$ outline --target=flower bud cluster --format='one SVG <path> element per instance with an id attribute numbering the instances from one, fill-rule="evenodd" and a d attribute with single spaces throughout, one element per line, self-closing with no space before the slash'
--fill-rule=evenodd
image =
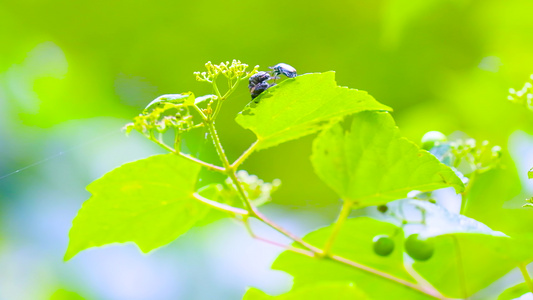
<path id="1" fill-rule="evenodd" d="M 154 131 L 161 133 L 166 132 L 169 128 L 173 128 L 179 131 L 185 131 L 194 126 L 193 121 L 193 117 L 186 106 L 173 104 L 167 104 L 154 108 L 151 112 L 146 112 L 135 117 L 133 123 L 126 124 L 124 128 L 128 135 L 134 129 L 144 134 L 149 134 Z"/>
<path id="2" fill-rule="evenodd" d="M 509 94 L 507 98 L 510 101 L 521 105 L 525 105 L 528 109 L 533 110 L 533 73 L 530 77 L 529 81 L 526 82 L 521 90 L 516 91 L 516 90 L 512 88 L 509 90 Z"/>
<path id="3" fill-rule="evenodd" d="M 258 206 L 267 202 L 271 200 L 271 194 L 279 188 L 281 184 L 281 180 L 275 178 L 271 183 L 265 182 L 257 177 L 256 175 L 252 175 L 248 174 L 245 170 L 241 170 L 236 173 L 236 175 L 247 196 L 252 202 L 254 205 Z M 231 178 L 226 178 L 226 185 L 236 192 L 236 188 L 232 182 Z"/>
<path id="4" fill-rule="evenodd" d="M 203 81 L 213 83 L 219 75 L 221 75 L 231 80 L 235 79 L 240 80 L 248 77 L 254 74 L 258 71 L 259 66 L 256 66 L 251 72 L 247 72 L 248 65 L 243 63 L 238 60 L 234 60 L 231 62 L 223 62 L 218 65 L 213 65 L 210 61 L 205 64 L 207 71 L 205 72 L 194 72 L 197 81 Z"/>
<path id="5" fill-rule="evenodd" d="M 490 145 L 489 141 L 485 140 L 480 143 L 471 138 L 466 139 L 460 139 L 449 143 L 452 154 L 454 158 L 454 166 L 459 167 L 462 161 L 468 163 L 471 170 L 469 171 L 475 171 L 482 172 L 493 168 L 499 165 L 502 154 L 502 149 L 499 145 L 493 146 Z"/>

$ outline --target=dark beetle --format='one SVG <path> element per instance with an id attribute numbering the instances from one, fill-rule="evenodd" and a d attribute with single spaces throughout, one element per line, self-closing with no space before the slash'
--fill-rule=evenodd
<path id="1" fill-rule="evenodd" d="M 271 86 L 267 81 L 271 79 L 271 75 L 267 72 L 261 71 L 251 76 L 249 80 L 249 89 L 253 100 L 256 97 Z"/>
<path id="2" fill-rule="evenodd" d="M 279 63 L 279 64 L 269 68 L 273 70 L 272 73 L 273 71 L 274 76 L 280 75 L 282 74 L 289 78 L 292 78 L 297 76 L 297 73 L 295 68 L 287 64 L 283 63 Z"/>
<path id="3" fill-rule="evenodd" d="M 267 72 L 261 71 L 253 75 L 249 78 L 249 87 L 250 89 L 257 85 L 258 84 L 266 81 L 271 79 L 270 74 Z"/>
<path id="4" fill-rule="evenodd" d="M 260 95 L 261 93 L 270 87 L 274 85 L 275 84 L 270 85 L 268 82 L 264 81 L 259 83 L 254 86 L 250 87 L 250 91 L 252 98 L 253 99 Z"/>

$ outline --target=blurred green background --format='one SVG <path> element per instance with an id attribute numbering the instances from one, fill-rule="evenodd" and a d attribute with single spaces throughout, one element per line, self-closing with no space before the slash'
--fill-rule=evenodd
<path id="1" fill-rule="evenodd" d="M 59 287 L 74 291 L 89 299 L 239 299 L 249 285 L 277 294 L 290 289 L 291 277 L 268 267 L 280 250 L 251 240 L 239 225 L 226 221 L 198 228 L 168 246 L 145 257 L 132 245 L 119 245 L 85 251 L 66 264 L 62 262 L 70 224 L 82 202 L 89 197 L 84 186 L 120 164 L 162 151 L 135 133 L 126 138 L 119 129 L 154 98 L 162 94 L 192 91 L 197 95 L 211 93 L 209 85 L 196 82 L 192 72 L 202 70 L 206 61 L 215 63 L 235 59 L 264 70 L 282 61 L 293 66 L 301 73 L 335 70 L 338 84 L 367 91 L 379 101 L 394 108 L 394 116 L 403 134 L 416 142 L 428 130 L 439 130 L 447 134 L 460 130 L 477 139 L 492 141 L 511 153 L 505 155 L 506 172 L 492 177 L 505 190 L 485 200 L 499 208 L 507 201 L 511 208 L 519 208 L 524 194 L 533 194 L 523 172 L 533 165 L 532 112 L 505 100 L 510 87 L 520 89 L 533 70 L 533 2 L 528 0 L 403 0 L 313 1 L 53 1 L 0 1 L 0 206 L 0 299 L 48 299 Z M 263 211 L 300 235 L 332 220 L 339 207 L 334 194 L 314 175 L 309 161 L 311 136 L 254 154 L 242 167 L 266 180 L 281 178 L 283 185 Z M 239 128 L 232 120 L 250 99 L 246 86 L 242 87 L 225 107 L 217 124 L 228 155 L 234 159 L 253 142 L 253 135 Z M 493 221 L 497 211 L 473 210 L 475 216 L 497 229 L 520 227 Z M 268 236 L 270 231 L 261 227 L 257 230 Z"/>

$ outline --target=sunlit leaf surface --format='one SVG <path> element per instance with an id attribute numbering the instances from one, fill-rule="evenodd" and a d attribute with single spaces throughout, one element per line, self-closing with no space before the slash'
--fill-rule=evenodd
<path id="1" fill-rule="evenodd" d="M 370 110 L 390 110 L 390 108 L 377 102 L 374 98 L 363 91 L 337 86 L 334 72 L 306 74 L 288 79 L 276 86 L 269 88 L 258 97 L 259 105 L 251 104 L 238 115 L 236 120 L 241 126 L 254 132 L 258 139 L 258 150 L 270 147 L 311 134 L 320 130 L 332 120 L 361 111 Z"/>
<path id="2" fill-rule="evenodd" d="M 441 163 L 432 155 L 426 151 L 420 149 L 413 143 L 402 137 L 391 116 L 386 112 L 362 112 L 353 117 L 349 130 L 343 129 L 343 124 L 339 123 L 324 131 L 315 139 L 311 160 L 317 174 L 325 182 L 343 199 L 353 201 L 357 207 L 361 207 L 381 204 L 406 197 L 411 190 L 428 191 L 452 186 L 460 193 L 464 188 L 463 183 L 450 168 Z"/>
<path id="3" fill-rule="evenodd" d="M 348 219 L 342 228 L 333 246 L 332 253 L 336 254 L 364 265 L 386 272 L 410 282 L 414 282 L 413 278 L 408 274 L 403 265 L 403 233 L 401 229 L 391 224 L 379 221 L 366 217 L 357 217 L 359 218 Z M 322 281 L 353 282 L 371 299 L 432 299 L 432 298 L 415 290 L 368 272 L 330 260 L 312 258 L 286 251 L 282 253 L 274 263 L 273 268 L 287 272 L 294 277 L 294 288 L 299 288 L 308 285 L 314 285 Z M 391 236 L 395 243 L 394 251 L 390 255 L 385 257 L 373 253 L 373 236 L 384 234 Z M 331 231 L 331 227 L 326 227 L 306 235 L 305 240 L 317 246 L 323 246 Z"/>
<path id="4" fill-rule="evenodd" d="M 414 263 L 413 267 L 418 272 L 445 295 L 457 298 L 466 298 L 485 287 L 518 266 L 519 263 L 529 261 L 533 256 L 530 250 L 533 244 L 528 241 L 513 239 L 500 232 L 492 230 L 482 223 L 464 216 L 452 213 L 439 206 L 419 201 L 416 205 L 426 210 L 426 223 L 425 230 L 420 233 L 435 243 L 435 254 L 427 261 Z"/>
<path id="5" fill-rule="evenodd" d="M 69 234 L 70 240 L 65 259 L 69 259 L 82 250 L 92 247 L 114 243 L 135 242 L 143 252 L 147 252 L 171 242 L 189 229 L 208 212 L 208 207 L 192 198 L 200 167 L 199 165 L 173 154 L 154 156 L 123 165 L 113 170 L 89 185 L 86 189 L 93 195 L 83 205 L 75 219 Z"/>
<path id="6" fill-rule="evenodd" d="M 507 289 L 501 294 L 499 295 L 498 300 L 511 300 L 519 298 L 524 295 L 529 293 L 531 294 L 527 284 L 525 282 L 518 284 Z"/>

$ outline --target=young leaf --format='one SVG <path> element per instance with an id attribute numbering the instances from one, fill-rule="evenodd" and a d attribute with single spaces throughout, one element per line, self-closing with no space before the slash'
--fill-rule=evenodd
<path id="1" fill-rule="evenodd" d="M 193 105 L 195 102 L 195 98 L 193 93 L 191 92 L 186 92 L 188 93 L 176 94 L 166 94 L 158 97 L 152 101 L 145 107 L 144 111 L 146 111 L 153 108 L 161 106 L 167 103 L 172 104 L 178 104 L 183 103 L 186 105 Z"/>
<path id="2" fill-rule="evenodd" d="M 523 282 L 507 289 L 501 294 L 499 296 L 497 300 L 511 300 L 519 298 L 524 295 L 530 293 L 528 286 L 525 282 Z"/>
<path id="3" fill-rule="evenodd" d="M 435 251 L 431 259 L 424 262 L 415 262 L 412 267 L 436 288 L 448 297 L 459 298 L 466 298 L 487 286 L 516 267 L 519 263 L 530 260 L 533 256 L 530 251 L 532 242 L 513 239 L 500 232 L 492 230 L 484 224 L 464 216 L 452 213 L 439 206 L 424 202 L 416 201 L 408 201 L 426 211 L 426 223 L 425 230 L 419 233 L 434 243 Z"/>
<path id="4" fill-rule="evenodd" d="M 347 219 L 338 235 L 331 252 L 361 264 L 393 275 L 398 278 L 414 283 L 414 279 L 406 271 L 403 264 L 403 235 L 402 230 L 392 224 L 379 221 L 366 217 Z M 353 282 L 371 299 L 377 300 L 386 299 L 434 299 L 427 295 L 398 283 L 375 274 L 325 259 L 312 258 L 286 251 L 281 254 L 273 264 L 273 268 L 284 271 L 294 276 L 294 289 L 309 285 L 314 285 L 322 281 L 335 282 Z M 387 256 L 380 256 L 373 251 L 373 237 L 383 234 L 390 236 L 394 241 L 396 246 L 391 254 Z M 310 233 L 304 239 L 308 242 L 315 245 L 323 245 L 331 233 L 332 225 Z"/>
<path id="5" fill-rule="evenodd" d="M 361 111 L 370 110 L 391 110 L 390 108 L 377 102 L 373 97 L 362 91 L 337 86 L 334 72 L 306 74 L 284 81 L 278 85 L 270 88 L 257 98 L 261 102 L 255 107 L 247 107 L 237 116 L 236 120 L 239 125 L 254 132 L 258 139 L 257 150 L 264 149 L 270 147 L 311 134 L 320 130 L 332 120 Z"/>
<path id="6" fill-rule="evenodd" d="M 298 289 L 278 296 L 270 296 L 256 288 L 249 288 L 243 298 L 243 300 L 312 300 L 335 299 L 352 299 L 363 300 L 370 299 L 354 285 L 349 283 L 327 283 L 325 284 L 320 284 L 315 286 Z"/>
<path id="7" fill-rule="evenodd" d="M 319 177 L 344 199 L 354 202 L 356 207 L 361 207 L 384 204 L 397 199 L 405 198 L 411 190 L 428 191 L 453 186 L 457 192 L 463 191 L 464 185 L 454 172 L 425 150 L 421 150 L 413 143 L 402 137 L 391 116 L 386 112 L 362 112 L 353 116 L 350 131 L 345 131 L 340 122 L 319 134 L 314 142 L 311 160 L 315 170 Z"/>
<path id="8" fill-rule="evenodd" d="M 86 189 L 93 195 L 83 205 L 73 222 L 69 235 L 70 239 L 68 248 L 65 255 L 65 260 L 69 259 L 79 252 L 88 248 L 112 243 L 135 242 L 143 252 L 147 252 L 171 242 L 189 229 L 208 212 L 208 207 L 192 198 L 200 167 L 199 165 L 173 154 L 152 156 L 148 158 L 125 164 L 113 170 L 89 185 Z"/>

